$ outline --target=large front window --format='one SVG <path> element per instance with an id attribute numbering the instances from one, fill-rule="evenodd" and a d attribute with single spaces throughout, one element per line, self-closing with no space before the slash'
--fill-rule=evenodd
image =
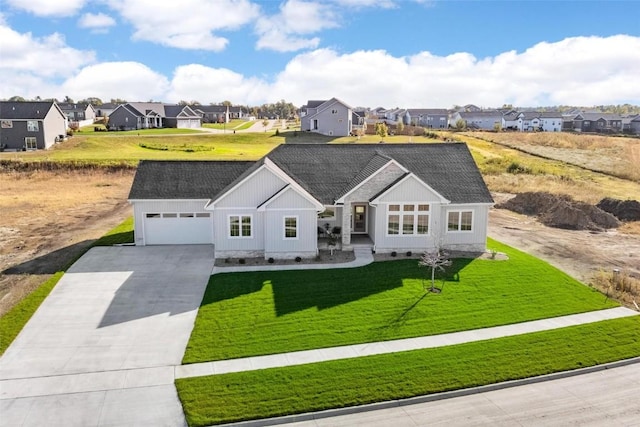
<path id="1" fill-rule="evenodd" d="M 233 216 L 233 215 L 229 217 L 229 237 L 252 237 L 252 220 L 251 216 L 247 215 L 243 215 Z"/>
<path id="2" fill-rule="evenodd" d="M 448 214 L 448 231 L 472 231 L 472 225 L 473 215 L 472 211 L 449 211 Z"/>
<path id="3" fill-rule="evenodd" d="M 429 230 L 429 218 L 430 206 L 427 204 L 393 204 L 388 205 L 387 218 L 387 222 L 388 226 L 387 231 L 387 235 L 419 235 L 428 234 Z"/>

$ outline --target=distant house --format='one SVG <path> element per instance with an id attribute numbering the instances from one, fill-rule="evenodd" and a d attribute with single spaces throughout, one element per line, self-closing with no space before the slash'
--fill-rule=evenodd
<path id="1" fill-rule="evenodd" d="M 629 134 L 640 135 L 640 115 L 631 118 L 629 122 L 628 130 Z"/>
<path id="2" fill-rule="evenodd" d="M 352 132 L 352 108 L 343 102 L 333 97 L 332 99 L 324 101 L 313 100 L 308 102 L 301 110 L 301 130 L 314 132 L 330 136 L 349 136 Z"/>
<path id="3" fill-rule="evenodd" d="M 204 123 L 227 123 L 231 120 L 236 119 L 240 119 L 248 116 L 247 112 L 242 106 L 207 105 L 195 105 L 191 106 L 192 110 L 201 116 Z"/>
<path id="4" fill-rule="evenodd" d="M 491 130 L 495 129 L 496 125 L 502 126 L 503 120 L 502 114 L 496 110 L 485 110 L 483 111 L 474 111 L 454 112 L 450 118 L 450 124 L 455 125 L 459 120 L 463 120 L 468 128 L 472 129 Z"/>
<path id="5" fill-rule="evenodd" d="M 404 124 L 407 125 L 419 126 L 434 129 L 444 129 L 448 128 L 449 122 L 448 118 L 449 114 L 446 109 L 410 109 L 412 108 L 406 110 L 404 117 Z"/>
<path id="6" fill-rule="evenodd" d="M 67 117 L 70 122 L 88 122 L 93 123 L 96 117 L 96 113 L 95 109 L 91 104 L 75 103 L 57 103 L 59 107 Z"/>
<path id="7" fill-rule="evenodd" d="M 96 111 L 96 117 L 107 117 L 121 104 L 113 103 L 104 103 L 102 104 L 94 107 Z"/>
<path id="8" fill-rule="evenodd" d="M 67 118 L 55 102 L 50 101 L 44 102 L 22 102 L 0 101 L 0 149 L 5 150 L 24 150 L 47 149 L 66 136 L 67 126 Z"/>
<path id="9" fill-rule="evenodd" d="M 615 133 L 621 133 L 623 129 L 622 122 L 622 117 L 616 114 L 608 113 L 579 113 L 571 119 L 572 123 L 572 130 L 579 132 Z"/>
<path id="10" fill-rule="evenodd" d="M 141 103 L 143 102 L 134 102 L 120 105 L 109 115 L 109 120 L 108 125 L 110 130 L 133 130 L 153 128 L 196 128 L 201 127 L 201 116 L 195 112 L 188 106 L 184 105 L 168 104 L 157 102 Z"/>
<path id="11" fill-rule="evenodd" d="M 135 245 L 214 244 L 216 258 L 238 257 L 293 258 L 298 256 L 309 258 L 317 255 L 323 230 L 339 227 L 342 250 L 353 250 L 353 241 L 358 240 L 379 253 L 430 250 L 437 245 L 449 250 L 485 252 L 489 211 L 493 200 L 466 145 L 461 143 L 445 144 L 282 144 L 258 161 L 143 161 L 139 164 L 128 199 L 133 206 Z"/>
<path id="12" fill-rule="evenodd" d="M 522 132 L 532 132 L 536 131 L 551 132 L 558 132 L 562 131 L 563 123 L 563 117 L 561 113 L 547 112 L 510 112 L 503 116 L 503 129 L 512 130 L 516 130 Z"/>

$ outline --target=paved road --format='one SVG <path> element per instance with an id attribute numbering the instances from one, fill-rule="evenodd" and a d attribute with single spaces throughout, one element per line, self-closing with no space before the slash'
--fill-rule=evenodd
<path id="1" fill-rule="evenodd" d="M 106 425 L 156 425 L 179 426 L 186 424 L 173 382 L 173 367 L 180 364 L 213 264 L 213 248 L 209 246 L 169 246 L 165 247 L 125 247 L 93 248 L 68 271 L 0 360 L 0 425 L 22 426 L 31 425 L 97 426 Z"/>
<path id="2" fill-rule="evenodd" d="M 364 426 L 368 427 L 441 426 L 631 426 L 640 426 L 640 364 L 636 364 L 572 377 L 449 399 L 341 416 L 320 419 L 304 422 L 285 424 L 289 427 L 319 427 Z"/>

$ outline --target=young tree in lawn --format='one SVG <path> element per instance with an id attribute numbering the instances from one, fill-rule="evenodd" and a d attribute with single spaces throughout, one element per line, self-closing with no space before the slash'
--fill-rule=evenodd
<path id="1" fill-rule="evenodd" d="M 429 251 L 425 251 L 421 257 L 418 265 L 422 267 L 427 267 L 431 269 L 431 286 L 429 290 L 431 292 L 439 292 L 435 287 L 435 274 L 436 270 L 443 271 L 452 264 L 452 261 L 448 258 L 446 253 L 441 248 L 441 240 L 436 238 L 435 241 L 435 245 L 433 249 Z"/>
<path id="2" fill-rule="evenodd" d="M 388 134 L 388 129 L 387 125 L 383 122 L 378 122 L 380 123 L 376 123 L 376 128 L 375 126 L 376 134 L 376 135 L 380 136 L 383 141 Z"/>
<path id="3" fill-rule="evenodd" d="M 267 127 L 269 124 L 269 120 L 265 118 L 264 120 L 263 118 L 262 124 L 264 128 L 264 133 L 265 131 L 266 133 Z"/>
<path id="4" fill-rule="evenodd" d="M 398 134 L 398 135 L 402 133 L 404 129 L 404 125 L 403 120 L 402 118 L 399 118 L 396 125 L 396 134 Z"/>

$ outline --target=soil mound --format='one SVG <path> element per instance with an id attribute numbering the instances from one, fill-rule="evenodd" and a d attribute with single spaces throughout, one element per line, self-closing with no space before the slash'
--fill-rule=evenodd
<path id="1" fill-rule="evenodd" d="M 611 214 L 622 221 L 640 221 L 640 202 L 633 200 L 622 200 L 610 198 L 604 198 L 596 206 L 602 210 Z"/>
<path id="2" fill-rule="evenodd" d="M 574 200 L 569 195 L 555 195 L 544 192 L 529 192 L 519 194 L 513 198 L 495 207 L 510 210 L 519 213 L 532 216 L 537 216 L 542 223 L 548 226 L 565 229 L 601 231 L 612 228 L 617 228 L 620 224 L 617 218 L 611 214 L 595 206 Z"/>

